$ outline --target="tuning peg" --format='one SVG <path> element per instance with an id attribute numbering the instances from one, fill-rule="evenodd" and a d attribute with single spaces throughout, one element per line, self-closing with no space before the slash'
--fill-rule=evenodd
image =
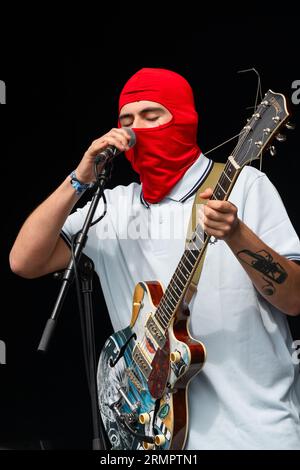
<path id="1" fill-rule="evenodd" d="M 279 133 L 275 136 L 275 137 L 277 141 L 282 142 L 286 141 L 286 135 Z"/>
<path id="2" fill-rule="evenodd" d="M 285 127 L 289 130 L 294 130 L 296 126 L 295 123 L 291 122 L 292 121 L 288 121 L 285 123 Z"/>
<path id="3" fill-rule="evenodd" d="M 276 148 L 273 144 L 272 146 L 270 146 L 268 150 L 269 150 L 270 154 L 272 157 L 275 156 L 276 156 L 277 152 Z"/>

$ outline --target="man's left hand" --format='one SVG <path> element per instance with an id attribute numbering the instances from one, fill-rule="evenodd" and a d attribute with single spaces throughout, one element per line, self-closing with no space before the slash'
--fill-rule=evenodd
<path id="1" fill-rule="evenodd" d="M 200 198 L 208 200 L 206 204 L 200 208 L 198 213 L 199 221 L 202 225 L 205 231 L 209 236 L 213 236 L 217 239 L 228 241 L 236 232 L 239 226 L 239 219 L 237 215 L 238 211 L 235 205 L 228 201 L 216 200 L 210 199 L 213 193 L 212 188 L 207 188 L 205 191 L 199 194 Z"/>

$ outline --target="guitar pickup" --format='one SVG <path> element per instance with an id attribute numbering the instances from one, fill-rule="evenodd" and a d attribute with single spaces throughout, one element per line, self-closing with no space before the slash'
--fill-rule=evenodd
<path id="1" fill-rule="evenodd" d="M 136 344 L 133 350 L 132 354 L 132 358 L 135 362 L 146 379 L 148 379 L 149 376 L 152 370 L 151 366 L 145 356 L 138 344 Z"/>
<path id="2" fill-rule="evenodd" d="M 148 331 L 154 340 L 161 349 L 164 347 L 166 340 L 165 334 L 164 333 L 160 328 L 157 323 L 153 318 L 150 314 L 145 326 L 147 331 Z"/>

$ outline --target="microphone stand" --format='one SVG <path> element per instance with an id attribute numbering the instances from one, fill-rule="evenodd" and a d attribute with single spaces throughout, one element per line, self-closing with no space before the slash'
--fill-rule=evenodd
<path id="1" fill-rule="evenodd" d="M 92 281 L 94 266 L 92 261 L 84 255 L 85 260 L 79 269 L 81 284 L 81 290 L 84 301 L 84 314 L 81 318 L 81 325 L 85 358 L 85 365 L 90 394 L 93 426 L 93 439 L 92 446 L 93 450 L 105 450 L 106 446 L 105 435 L 98 405 L 98 400 L 96 376 L 96 363 L 95 344 L 93 320 L 92 295 Z M 69 288 L 74 278 L 74 271 L 78 264 L 88 237 L 88 232 L 93 220 L 94 215 L 99 202 L 102 196 L 111 172 L 112 160 L 108 158 L 105 162 L 95 184 L 97 188 L 92 200 L 82 228 L 78 233 L 75 240 L 74 254 L 71 258 L 67 268 L 61 276 L 62 284 L 51 316 L 48 320 L 45 327 L 38 347 L 38 351 L 47 352 L 48 346 L 55 329 L 57 321 Z"/>

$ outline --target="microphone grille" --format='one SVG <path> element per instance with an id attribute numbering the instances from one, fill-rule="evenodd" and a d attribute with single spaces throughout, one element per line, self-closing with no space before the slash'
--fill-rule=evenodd
<path id="1" fill-rule="evenodd" d="M 127 127 L 123 127 L 124 130 L 125 128 L 125 131 L 129 134 L 130 138 L 129 142 L 128 144 L 130 148 L 134 146 L 136 143 L 136 135 L 132 128 Z"/>

